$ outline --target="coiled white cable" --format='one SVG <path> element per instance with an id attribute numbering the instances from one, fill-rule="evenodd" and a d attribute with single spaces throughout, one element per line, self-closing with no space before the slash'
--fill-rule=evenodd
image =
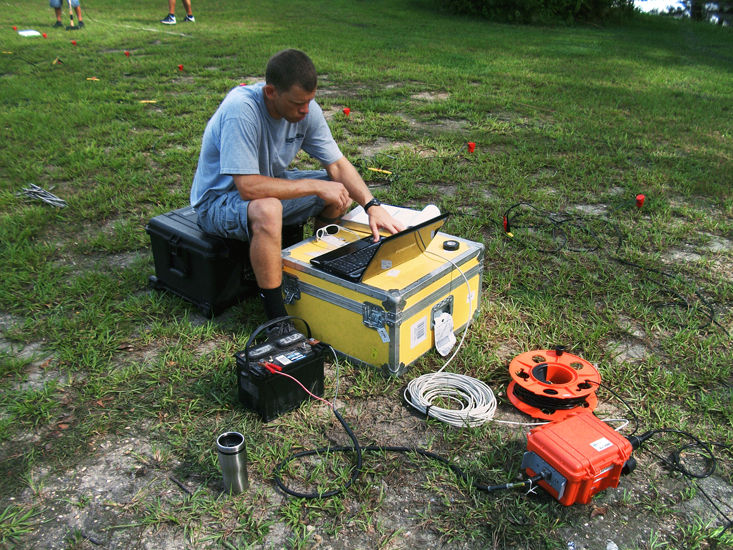
<path id="1" fill-rule="evenodd" d="M 436 372 L 423 375 L 411 381 L 405 391 L 405 399 L 409 401 L 414 408 L 429 416 L 456 427 L 476 427 L 493 418 L 497 404 L 494 394 L 490 387 L 475 378 L 460 374 Z M 461 407 L 457 409 L 447 409 L 433 404 L 433 400 L 438 399 L 458 403 Z"/>
<path id="2" fill-rule="evenodd" d="M 468 319 L 460 343 L 453 354 L 438 372 L 423 375 L 409 382 L 404 392 L 405 400 L 422 413 L 456 427 L 476 427 L 492 419 L 497 407 L 496 399 L 490 387 L 477 379 L 462 374 L 442 372 L 451 362 L 463 345 L 473 315 L 470 284 L 465 274 L 455 262 L 439 254 L 429 251 L 428 252 L 452 264 L 460 273 L 466 283 L 469 308 Z M 433 404 L 433 400 L 438 399 L 459 404 L 460 408 L 448 409 Z"/>

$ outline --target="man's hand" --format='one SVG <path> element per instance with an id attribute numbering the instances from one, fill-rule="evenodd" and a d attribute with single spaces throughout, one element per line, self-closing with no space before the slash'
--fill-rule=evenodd
<path id="1" fill-rule="evenodd" d="M 330 205 L 334 208 L 343 213 L 351 204 L 352 200 L 347 189 L 342 183 L 335 181 L 327 181 L 317 180 L 317 186 L 316 195 L 325 201 L 326 205 Z"/>
<path id="2" fill-rule="evenodd" d="M 375 242 L 379 241 L 380 238 L 379 229 L 385 229 L 392 234 L 405 230 L 405 226 L 400 221 L 393 219 L 383 207 L 375 205 L 369 208 L 368 212 L 369 218 L 369 223 Z"/>

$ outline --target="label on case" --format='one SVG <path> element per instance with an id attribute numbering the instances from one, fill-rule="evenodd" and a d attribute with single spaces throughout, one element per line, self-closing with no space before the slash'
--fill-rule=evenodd
<path id="1" fill-rule="evenodd" d="M 294 351 L 275 357 L 275 359 L 280 365 L 285 366 L 304 358 L 306 356 L 301 353 L 297 351 Z"/>
<path id="2" fill-rule="evenodd" d="M 413 348 L 426 339 L 427 335 L 427 317 L 423 317 L 411 326 L 411 348 Z"/>
<path id="3" fill-rule="evenodd" d="M 609 440 L 605 438 L 601 438 L 589 444 L 597 451 L 600 452 L 604 450 L 613 446 L 613 444 Z"/>

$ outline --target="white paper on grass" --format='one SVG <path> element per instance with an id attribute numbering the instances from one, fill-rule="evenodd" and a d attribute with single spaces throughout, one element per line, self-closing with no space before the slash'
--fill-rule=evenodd
<path id="1" fill-rule="evenodd" d="M 29 30 L 22 30 L 17 33 L 21 36 L 27 37 L 34 36 L 41 36 L 41 33 L 35 30 Z"/>
<path id="2" fill-rule="evenodd" d="M 394 219 L 403 223 L 407 227 L 411 227 L 429 220 L 440 215 L 440 209 L 435 205 L 428 205 L 422 210 L 416 210 L 383 204 L 382 206 Z M 342 217 L 342 221 L 354 224 L 369 226 L 369 219 L 368 215 L 360 205 Z"/>

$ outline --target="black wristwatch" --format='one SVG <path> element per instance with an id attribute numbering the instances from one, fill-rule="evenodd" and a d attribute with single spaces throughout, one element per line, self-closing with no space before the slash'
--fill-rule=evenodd
<path id="1" fill-rule="evenodd" d="M 383 204 L 378 200 L 379 199 L 374 198 L 364 205 L 364 211 L 367 212 L 370 207 L 375 206 L 380 206 Z"/>

